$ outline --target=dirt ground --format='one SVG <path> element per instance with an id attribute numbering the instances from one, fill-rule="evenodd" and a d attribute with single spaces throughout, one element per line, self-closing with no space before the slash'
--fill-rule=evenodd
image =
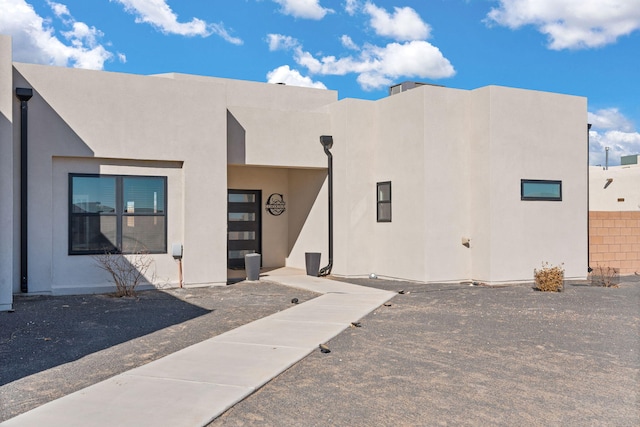
<path id="1" fill-rule="evenodd" d="M 622 283 L 619 288 L 592 287 L 585 284 L 567 285 L 562 293 L 539 292 L 526 285 L 496 288 L 462 285 L 418 285 L 406 283 L 361 280 L 360 284 L 405 292 L 363 319 L 361 328 L 350 328 L 329 343 L 331 354 L 313 353 L 214 421 L 209 426 L 322 426 L 640 426 L 640 283 Z"/>
<path id="2" fill-rule="evenodd" d="M 563 293 L 541 293 L 526 285 L 499 287 L 470 286 L 466 284 L 428 284 L 362 279 L 349 282 L 403 292 L 361 320 L 361 328 L 350 328 L 329 342 L 331 353 L 314 352 L 212 422 L 209 426 L 321 426 L 430 426 L 441 425 L 470 426 L 640 426 L 640 282 L 634 277 L 623 279 L 619 288 L 594 287 L 584 283 L 567 284 Z M 316 294 L 261 281 L 221 287 L 142 292 L 138 298 L 118 299 L 105 296 L 17 297 L 14 313 L 0 313 L 0 422 L 56 398 L 251 321 L 289 307 L 294 296 L 304 303 Z"/>
<path id="3" fill-rule="evenodd" d="M 295 297 L 302 303 L 317 294 L 267 282 L 238 282 L 231 286 L 225 286 L 140 292 L 137 298 L 116 298 L 106 295 L 91 295 L 48 297 L 44 296 L 15 296 L 14 313 L 0 312 L 0 422 L 70 393 L 217 335 L 291 306 L 291 299 Z"/>

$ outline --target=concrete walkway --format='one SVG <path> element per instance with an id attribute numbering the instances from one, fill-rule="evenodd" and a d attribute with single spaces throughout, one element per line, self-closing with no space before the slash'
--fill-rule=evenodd
<path id="1" fill-rule="evenodd" d="M 261 279 L 323 294 L 314 299 L 235 329 L 46 404 L 2 423 L 1 427 L 26 426 L 71 427 L 130 426 L 144 425 L 185 427 L 204 426 L 241 400 L 312 352 L 318 350 L 318 345 L 326 342 L 393 297 L 396 293 L 304 275 L 300 270 L 280 269 L 264 274 Z"/>

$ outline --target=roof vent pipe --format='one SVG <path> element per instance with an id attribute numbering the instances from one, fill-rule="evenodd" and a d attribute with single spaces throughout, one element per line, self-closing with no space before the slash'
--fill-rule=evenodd
<path id="1" fill-rule="evenodd" d="M 333 140 L 332 136 L 324 135 L 320 137 L 320 143 L 323 145 L 324 151 L 328 158 L 328 227 L 329 257 L 328 265 L 319 270 L 318 276 L 326 276 L 331 273 L 333 262 L 333 189 L 332 166 L 332 155 L 329 150 L 332 148 Z"/>
<path id="2" fill-rule="evenodd" d="M 21 292 L 28 293 L 28 278 L 27 274 L 28 270 L 27 256 L 28 252 L 28 240 L 27 238 L 28 224 L 27 220 L 28 216 L 28 206 L 27 202 L 28 192 L 27 182 L 28 172 L 27 168 L 28 140 L 27 134 L 28 124 L 28 101 L 32 98 L 33 92 L 31 88 L 16 88 L 16 97 L 20 100 L 21 118 L 21 139 L 20 162 L 20 188 L 21 190 L 20 197 L 20 284 Z"/>

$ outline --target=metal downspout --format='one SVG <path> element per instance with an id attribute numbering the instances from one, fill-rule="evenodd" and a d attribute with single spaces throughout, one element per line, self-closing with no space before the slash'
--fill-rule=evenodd
<path id="1" fill-rule="evenodd" d="M 590 130 L 593 124 L 587 123 L 587 272 L 590 273 L 594 270 L 590 266 L 590 215 L 590 175 L 589 156 L 590 134 Z"/>
<path id="2" fill-rule="evenodd" d="M 27 202 L 28 190 L 27 184 L 28 170 L 28 164 L 27 160 L 28 148 L 28 138 L 27 134 L 28 124 L 28 102 L 31 98 L 33 94 L 32 88 L 16 88 L 16 97 L 20 100 L 21 118 L 21 133 L 20 162 L 20 260 L 20 284 L 21 292 L 28 293 L 28 264 L 27 260 L 28 248 L 28 220 Z"/>
<path id="3" fill-rule="evenodd" d="M 321 136 L 320 141 L 324 147 L 324 151 L 328 158 L 328 225 L 329 257 L 328 264 L 319 270 L 318 275 L 320 277 L 326 276 L 330 274 L 333 266 L 333 184 L 332 161 L 332 153 L 328 150 L 332 147 L 333 141 L 332 136 Z"/>

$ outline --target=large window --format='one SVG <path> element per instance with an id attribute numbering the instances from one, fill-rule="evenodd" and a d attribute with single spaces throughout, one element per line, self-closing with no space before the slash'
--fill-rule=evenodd
<path id="1" fill-rule="evenodd" d="M 166 177 L 69 174 L 69 254 L 94 254 L 107 252 L 126 253 L 146 252 L 151 253 L 167 253 L 166 234 Z"/>
<path id="2" fill-rule="evenodd" d="M 391 181 L 381 182 L 377 183 L 377 222 L 391 222 L 391 215 L 392 211 L 391 207 Z"/>
<path id="3" fill-rule="evenodd" d="M 555 180 L 533 180 L 521 179 L 521 200 L 537 200 L 558 201 L 562 201 L 562 182 Z"/>

